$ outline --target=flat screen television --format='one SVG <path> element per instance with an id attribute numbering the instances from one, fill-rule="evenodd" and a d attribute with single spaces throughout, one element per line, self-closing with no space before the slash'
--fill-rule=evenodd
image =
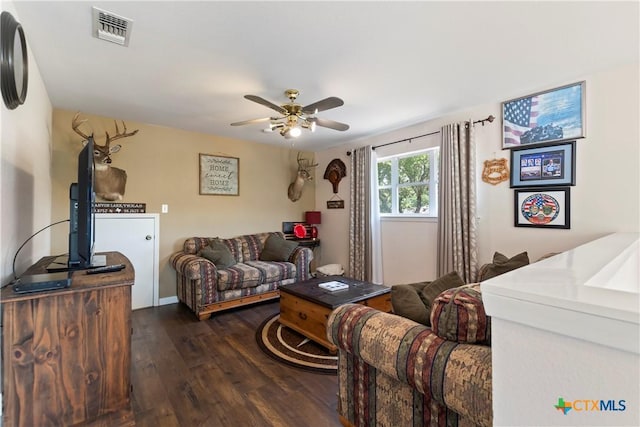
<path id="1" fill-rule="evenodd" d="M 95 198 L 94 189 L 94 143 L 93 136 L 90 136 L 78 157 L 77 182 L 70 185 L 69 196 L 70 226 L 69 230 L 68 251 L 67 255 L 56 257 L 47 267 L 47 271 L 57 271 L 80 270 L 105 265 L 106 261 L 105 256 L 94 256 L 95 224 L 95 216 L 93 206 Z"/>

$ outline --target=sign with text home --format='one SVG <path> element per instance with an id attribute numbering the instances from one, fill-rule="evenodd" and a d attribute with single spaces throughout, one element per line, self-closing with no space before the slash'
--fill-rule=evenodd
<path id="1" fill-rule="evenodd" d="M 220 156 L 210 155 L 201 153 L 199 169 L 200 170 L 199 187 L 199 194 L 204 195 L 239 195 L 239 159 L 234 157 Z"/>

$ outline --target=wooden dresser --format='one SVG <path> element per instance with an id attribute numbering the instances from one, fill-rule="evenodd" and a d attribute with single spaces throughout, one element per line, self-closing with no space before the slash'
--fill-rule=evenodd
<path id="1" fill-rule="evenodd" d="M 16 294 L 10 286 L 2 289 L 3 323 L 3 425 L 9 427 L 96 425 L 134 425 L 130 401 L 131 329 L 131 287 L 134 282 L 134 270 L 128 259 L 118 252 L 107 252 L 107 264 L 125 264 L 126 268 L 117 272 L 89 275 L 84 271 L 73 271 L 71 286 L 67 289 L 26 294 Z M 26 274 L 46 273 L 45 267 L 53 257 L 45 257 L 27 270 Z"/>

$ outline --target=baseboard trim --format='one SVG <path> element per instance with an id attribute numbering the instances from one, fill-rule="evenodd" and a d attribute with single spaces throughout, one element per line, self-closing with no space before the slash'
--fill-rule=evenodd
<path id="1" fill-rule="evenodd" d="M 177 296 L 172 296 L 170 297 L 160 298 L 158 302 L 159 307 L 160 306 L 178 303 L 179 301 Z"/>

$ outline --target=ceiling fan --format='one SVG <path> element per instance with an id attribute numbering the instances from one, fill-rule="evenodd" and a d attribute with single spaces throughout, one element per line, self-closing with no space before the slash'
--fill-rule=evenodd
<path id="1" fill-rule="evenodd" d="M 300 92 L 295 89 L 289 89 L 284 92 L 290 102 L 281 105 L 277 105 L 263 98 L 256 95 L 245 95 L 244 98 L 260 104 L 272 109 L 282 115 L 278 117 L 269 117 L 249 120 L 231 123 L 232 126 L 237 126 L 265 122 L 269 122 L 269 127 L 264 131 L 279 131 L 281 135 L 287 139 L 296 138 L 302 134 L 302 128 L 308 129 L 313 133 L 318 125 L 319 126 L 341 131 L 345 131 L 349 129 L 349 125 L 331 120 L 314 117 L 318 112 L 324 111 L 341 106 L 345 103 L 342 99 L 335 97 L 329 97 L 311 104 L 303 106 L 295 102 Z"/>

